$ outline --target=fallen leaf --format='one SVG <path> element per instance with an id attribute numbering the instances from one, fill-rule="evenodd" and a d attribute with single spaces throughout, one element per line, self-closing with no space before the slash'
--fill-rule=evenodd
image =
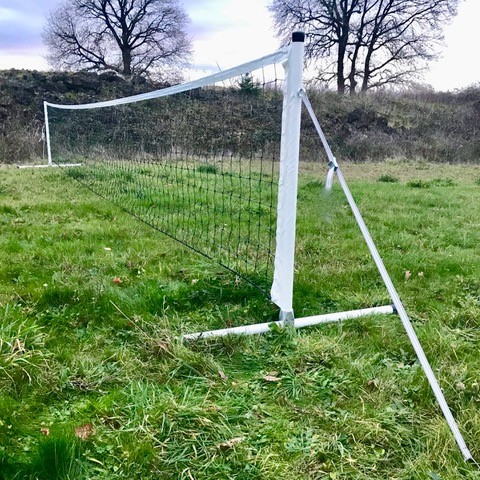
<path id="1" fill-rule="evenodd" d="M 119 277 L 115 277 L 112 279 L 112 283 L 113 283 L 117 285 L 122 284 L 123 282 L 121 278 Z"/>
<path id="2" fill-rule="evenodd" d="M 50 433 L 49 429 L 47 428 L 41 428 L 40 431 L 43 435 L 48 436 Z"/>
<path id="3" fill-rule="evenodd" d="M 194 285 L 198 283 L 199 279 L 192 279 L 191 284 Z"/>
<path id="4" fill-rule="evenodd" d="M 224 381 L 228 380 L 228 376 L 221 370 L 218 370 L 219 375 L 222 380 Z"/>
<path id="5" fill-rule="evenodd" d="M 367 387 L 371 390 L 376 390 L 378 387 L 378 383 L 377 379 L 372 379 L 367 382 Z"/>
<path id="6" fill-rule="evenodd" d="M 22 341 L 17 338 L 18 339 L 15 339 L 12 349 L 13 352 L 25 353 L 25 345 Z"/>
<path id="7" fill-rule="evenodd" d="M 424 276 L 424 272 L 422 271 L 418 273 L 418 277 L 423 277 Z"/>
<path id="8" fill-rule="evenodd" d="M 109 247 L 104 247 L 104 250 L 106 251 L 110 251 L 113 250 Z"/>
<path id="9" fill-rule="evenodd" d="M 161 356 L 166 356 L 171 357 L 173 356 L 171 342 L 164 340 L 157 340 L 153 346 L 153 350 L 156 355 Z"/>
<path id="10" fill-rule="evenodd" d="M 103 419 L 103 423 L 109 427 L 116 430 L 120 429 L 122 425 L 121 422 L 118 417 L 104 417 Z"/>
<path id="11" fill-rule="evenodd" d="M 272 374 L 268 374 L 264 376 L 263 379 L 264 380 L 268 382 L 278 382 L 282 379 Z"/>
<path id="12" fill-rule="evenodd" d="M 233 448 L 234 448 L 234 446 L 240 443 L 244 440 L 244 437 L 236 437 L 224 442 L 223 442 L 218 445 L 218 448 L 223 451 L 229 450 Z"/>
<path id="13" fill-rule="evenodd" d="M 405 271 L 405 280 L 409 280 L 409 279 L 411 276 L 411 272 L 409 271 Z"/>
<path id="14" fill-rule="evenodd" d="M 83 440 L 85 440 L 89 438 L 94 432 L 93 425 L 90 423 L 85 424 L 85 425 L 78 427 L 75 428 L 75 435 L 79 438 Z"/>
<path id="15" fill-rule="evenodd" d="M 81 378 L 74 378 L 68 382 L 74 388 L 76 388 L 82 391 L 88 391 L 92 389 L 92 384 L 85 380 Z"/>

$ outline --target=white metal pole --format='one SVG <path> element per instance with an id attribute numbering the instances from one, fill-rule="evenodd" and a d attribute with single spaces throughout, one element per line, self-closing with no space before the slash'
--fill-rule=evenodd
<path id="1" fill-rule="evenodd" d="M 45 129 L 45 133 L 47 149 L 48 162 L 48 166 L 52 166 L 52 158 L 51 154 L 50 137 L 49 128 L 48 109 L 48 105 L 46 101 L 44 101 L 44 109 Z"/>
<path id="2" fill-rule="evenodd" d="M 277 214 L 276 247 L 274 266 L 274 276 L 271 291 L 272 301 L 280 307 L 280 320 L 290 322 L 294 321 L 293 306 L 293 284 L 297 193 L 298 185 L 298 170 L 301 114 L 302 101 L 300 94 L 302 86 L 304 40 L 305 36 L 303 32 L 293 32 L 288 60 L 286 66 L 286 75 L 284 87 L 281 140 L 280 169 Z"/>

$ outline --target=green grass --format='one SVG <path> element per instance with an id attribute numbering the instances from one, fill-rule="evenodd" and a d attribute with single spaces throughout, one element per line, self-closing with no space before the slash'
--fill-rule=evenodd
<path id="1" fill-rule="evenodd" d="M 480 478 L 477 468 L 463 462 L 397 316 L 381 316 L 295 331 L 275 329 L 263 336 L 226 338 L 183 345 L 178 335 L 200 329 L 275 320 L 277 312 L 260 293 L 213 263 L 188 250 L 87 191 L 57 170 L 22 170 L 0 168 L 0 479 L 294 479 L 397 480 Z M 344 173 L 411 318 L 433 368 L 475 459 L 480 459 L 480 355 L 480 241 L 478 167 L 390 163 L 379 165 L 345 165 Z M 294 311 L 300 316 L 386 304 L 389 299 L 337 184 L 329 195 L 322 192 L 323 170 L 314 165 L 301 165 Z M 75 429 L 90 424 L 92 428 L 84 439 L 75 437 Z M 382 175 L 399 181 L 379 181 Z"/>

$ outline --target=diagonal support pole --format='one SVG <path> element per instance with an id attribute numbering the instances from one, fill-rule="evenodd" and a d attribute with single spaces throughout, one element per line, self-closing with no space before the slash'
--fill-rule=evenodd
<path id="1" fill-rule="evenodd" d="M 420 343 L 409 318 L 373 240 L 358 208 L 334 156 L 333 155 L 327 141 L 314 112 L 312 106 L 303 89 L 302 88 L 301 94 L 304 104 L 311 117 L 326 152 L 329 162 L 330 167 L 335 170 L 340 183 L 351 209 L 369 249 L 373 259 L 384 282 L 393 303 L 395 307 L 426 376 L 437 401 L 447 422 L 465 461 L 474 461 L 470 451 L 467 446 L 449 407 L 428 360 Z"/>

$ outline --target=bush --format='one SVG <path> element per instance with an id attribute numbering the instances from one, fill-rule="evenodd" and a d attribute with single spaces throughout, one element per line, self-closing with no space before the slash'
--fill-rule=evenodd
<path id="1" fill-rule="evenodd" d="M 423 180 L 413 180 L 406 183 L 407 187 L 414 188 L 429 188 L 431 183 Z"/>
<path id="2" fill-rule="evenodd" d="M 210 164 L 202 164 L 197 167 L 196 170 L 197 171 L 201 173 L 216 174 L 218 171 L 218 167 L 214 165 Z"/>
<path id="3" fill-rule="evenodd" d="M 378 180 L 379 182 L 390 183 L 396 183 L 399 181 L 398 178 L 395 177 L 391 175 L 386 174 L 379 177 Z"/>
<path id="4" fill-rule="evenodd" d="M 0 123 L 0 164 L 9 164 L 17 162 L 25 162 L 36 157 L 41 157 L 42 153 L 42 146 L 40 133 L 41 131 L 38 123 L 34 120 L 25 120 L 15 115 L 11 115 L 4 123 Z"/>

